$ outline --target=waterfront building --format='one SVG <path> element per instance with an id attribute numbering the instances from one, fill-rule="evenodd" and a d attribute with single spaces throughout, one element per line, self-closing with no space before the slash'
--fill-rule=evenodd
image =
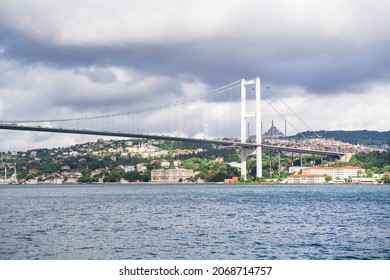
<path id="1" fill-rule="evenodd" d="M 287 183 L 290 184 L 321 184 L 325 183 L 325 179 L 326 175 L 306 174 L 295 174 L 287 177 Z"/>
<path id="2" fill-rule="evenodd" d="M 332 177 L 332 179 L 343 179 L 345 180 L 352 177 L 357 177 L 363 175 L 365 171 L 365 169 L 354 166 L 347 166 L 335 168 L 331 167 L 319 167 L 316 166 L 308 168 L 302 170 L 302 174 L 321 175 L 326 175 Z"/>
<path id="3" fill-rule="evenodd" d="M 64 182 L 64 178 L 62 177 L 55 177 L 57 178 L 53 178 L 53 184 L 62 184 Z"/>
<path id="4" fill-rule="evenodd" d="M 189 169 L 178 168 L 176 169 L 156 169 L 151 171 L 151 182 L 171 183 L 175 183 L 188 181 L 189 178 L 194 177 L 195 174 L 193 170 Z"/>
<path id="5" fill-rule="evenodd" d="M 79 177 L 69 177 L 66 179 L 66 183 L 71 184 L 77 184 L 78 182 Z"/>
<path id="6" fill-rule="evenodd" d="M 33 178 L 28 180 L 27 179 L 26 184 L 30 185 L 31 184 L 38 184 L 38 179 L 37 178 Z"/>

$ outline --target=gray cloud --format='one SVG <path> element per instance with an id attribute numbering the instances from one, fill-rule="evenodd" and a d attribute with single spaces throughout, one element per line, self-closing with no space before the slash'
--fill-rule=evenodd
<path id="1" fill-rule="evenodd" d="M 275 45 L 271 42 L 262 42 L 261 38 L 246 40 L 213 40 L 189 42 L 174 44 L 155 44 L 137 43 L 118 46 L 94 46 L 56 45 L 30 38 L 21 34 L 7 32 L 3 45 L 4 50 L 3 57 L 19 61 L 26 64 L 43 64 L 58 68 L 86 67 L 95 66 L 103 67 L 116 66 L 132 68 L 146 75 L 156 75 L 176 77 L 183 77 L 187 76 L 196 77 L 208 84 L 215 87 L 245 77 L 249 78 L 259 75 L 268 81 L 283 85 L 294 84 L 304 87 L 315 93 L 337 93 L 341 91 L 353 88 L 355 84 L 362 85 L 370 82 L 390 80 L 390 55 L 388 51 L 390 47 L 389 41 L 374 42 L 360 46 L 342 45 L 338 47 L 338 42 L 317 41 L 313 44 L 309 38 L 304 38 L 298 42 L 288 43 L 284 45 Z M 111 81 L 116 78 L 106 70 L 84 73 L 95 82 L 104 82 Z"/>

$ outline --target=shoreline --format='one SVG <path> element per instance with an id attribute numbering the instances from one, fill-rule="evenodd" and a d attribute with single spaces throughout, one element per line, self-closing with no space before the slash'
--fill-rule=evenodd
<path id="1" fill-rule="evenodd" d="M 64 183 L 60 184 L 48 183 L 38 183 L 34 184 L 16 183 L 0 183 L 0 187 L 3 186 L 36 186 L 34 185 L 43 186 L 47 185 L 50 186 L 74 186 L 78 185 L 79 186 L 83 185 L 87 186 L 92 185 L 96 186 L 101 185 L 101 186 L 108 185 L 184 185 L 182 186 L 189 185 L 223 185 L 227 186 L 242 185 L 284 185 L 289 186 L 289 185 L 293 186 L 298 185 L 332 185 L 390 185 L 390 184 L 378 183 L 296 183 L 292 184 L 276 182 L 238 182 L 234 183 L 214 182 L 209 182 L 195 183 L 191 182 L 187 183 L 171 182 L 129 182 L 125 183 L 115 182 L 109 182 L 103 183 L 94 182 L 90 183 Z"/>

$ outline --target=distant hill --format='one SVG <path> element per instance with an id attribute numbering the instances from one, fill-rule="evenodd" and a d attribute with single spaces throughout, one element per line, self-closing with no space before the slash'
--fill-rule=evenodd
<path id="1" fill-rule="evenodd" d="M 386 144 L 390 145 L 390 131 L 381 132 L 375 131 L 362 130 L 352 131 L 344 131 L 340 130 L 336 131 L 328 131 L 323 130 L 314 132 L 323 138 L 333 138 L 333 139 L 353 144 L 378 145 Z M 311 131 L 307 131 L 302 133 L 305 137 L 310 138 L 315 137 L 315 134 Z M 300 138 L 304 137 L 300 134 L 298 134 L 292 137 Z"/>

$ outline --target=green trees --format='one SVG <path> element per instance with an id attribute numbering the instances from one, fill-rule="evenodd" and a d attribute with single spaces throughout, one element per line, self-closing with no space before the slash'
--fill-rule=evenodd
<path id="1" fill-rule="evenodd" d="M 374 173 L 378 173 L 389 172 L 390 170 L 390 152 L 380 152 L 374 151 L 376 152 L 364 153 L 357 153 L 353 155 L 349 164 L 350 165 L 355 165 L 364 168 L 368 170 L 372 170 Z"/>
<path id="2" fill-rule="evenodd" d="M 53 149 L 42 149 L 20 153 L 3 153 L 2 162 L 9 167 L 16 164 L 18 179 L 25 180 L 37 177 L 45 178 L 44 174 L 49 176 L 56 173 L 59 175 L 64 172 L 82 172 L 79 182 L 85 183 L 96 182 L 101 178 L 106 182 L 118 182 L 122 179 L 132 182 L 141 182 L 150 181 L 150 171 L 161 167 L 159 162 L 152 159 L 139 156 L 127 156 L 113 149 L 115 147 L 126 147 L 118 140 L 105 143 L 87 143 L 72 147 Z M 163 158 L 169 161 L 180 160 L 182 168 L 191 169 L 198 173 L 195 177 L 211 182 L 219 182 L 225 179 L 240 176 L 240 169 L 227 164 L 227 162 L 240 162 L 239 149 L 233 147 L 223 148 L 210 145 L 203 152 L 195 153 L 196 144 L 165 143 L 160 146 L 173 151 L 178 148 L 185 148 L 193 150 L 193 153 L 175 156 L 171 154 Z M 333 167 L 349 165 L 359 166 L 367 170 L 368 176 L 390 172 L 390 152 L 371 152 L 369 153 L 356 153 L 349 162 L 334 161 Z M 290 154 L 264 150 L 263 155 L 263 179 L 284 178 L 288 175 L 288 168 L 293 165 L 297 166 L 301 165 L 301 157 L 296 155 L 292 160 Z M 254 157 L 247 158 L 248 180 L 259 181 L 256 177 L 256 161 Z M 303 166 L 318 165 L 324 162 L 322 156 L 303 155 L 302 160 Z M 142 173 L 135 171 L 124 173 L 124 166 L 135 166 L 139 163 L 143 163 L 148 167 L 148 172 Z M 30 169 L 36 169 L 39 173 L 29 174 Z M 96 174 L 96 170 L 102 170 L 99 174 L 92 176 L 92 170 Z M 384 176 L 382 181 L 387 182 L 390 176 Z M 70 176 L 78 176 L 74 174 Z M 65 177 L 70 175 L 62 175 Z"/>
<path id="3" fill-rule="evenodd" d="M 81 171 L 82 176 L 78 179 L 78 182 L 83 183 L 90 183 L 95 181 L 94 178 L 91 177 L 91 173 L 92 173 L 90 169 L 89 169 L 86 168 Z"/>
<path id="4" fill-rule="evenodd" d="M 229 165 L 224 162 L 222 162 L 215 160 L 207 160 L 209 159 L 194 157 L 196 158 L 190 158 L 182 161 L 182 167 L 187 169 L 191 169 L 195 171 L 200 173 L 198 177 L 206 181 L 211 182 L 220 182 L 227 178 L 231 178 L 235 176 L 239 176 L 239 172 L 238 169 Z"/>
<path id="5" fill-rule="evenodd" d="M 116 182 L 120 182 L 121 179 L 124 175 L 124 171 L 120 170 L 113 169 L 113 170 L 108 171 L 104 173 L 103 181 L 106 182 L 111 182 L 115 183 Z"/>
<path id="6" fill-rule="evenodd" d="M 325 176 L 325 181 L 328 182 L 332 180 L 332 177 L 330 176 Z"/>
<path id="7" fill-rule="evenodd" d="M 151 178 L 150 171 L 142 173 L 141 173 L 137 171 L 132 171 L 125 173 L 124 176 L 123 175 L 124 179 L 130 182 L 146 182 L 150 181 L 150 176 Z"/>
<path id="8" fill-rule="evenodd" d="M 382 168 L 383 172 L 390 172 L 390 165 L 387 165 Z"/>
<path id="9" fill-rule="evenodd" d="M 380 182 L 386 184 L 390 184 L 390 178 L 387 174 L 383 176 Z"/>

